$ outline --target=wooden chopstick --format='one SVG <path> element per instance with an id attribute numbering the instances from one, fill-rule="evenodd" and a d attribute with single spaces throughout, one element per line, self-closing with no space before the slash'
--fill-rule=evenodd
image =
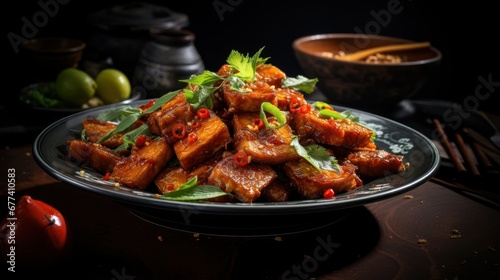
<path id="1" fill-rule="evenodd" d="M 481 175 L 474 160 L 474 158 L 470 151 L 467 147 L 462 137 L 459 132 L 455 132 L 454 135 L 456 144 L 467 166 L 467 167 L 474 176 L 481 176 Z"/>
<path id="2" fill-rule="evenodd" d="M 473 138 L 468 128 L 463 128 L 462 130 L 465 135 L 467 140 L 468 140 L 471 147 L 481 167 L 482 167 L 487 170 L 489 170 L 493 169 L 493 165 L 489 159 L 486 155 L 483 149 Z"/>
<path id="3" fill-rule="evenodd" d="M 438 119 L 434 118 L 433 122 L 439 134 L 440 140 L 445 150 L 452 161 L 452 162 L 456 169 L 459 173 L 465 173 L 466 169 L 462 162 L 456 153 L 448 139 L 448 138 L 442 126 L 442 125 Z"/>

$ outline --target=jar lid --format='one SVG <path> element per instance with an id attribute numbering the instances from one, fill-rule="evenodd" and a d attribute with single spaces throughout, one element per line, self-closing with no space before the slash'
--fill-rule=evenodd
<path id="1" fill-rule="evenodd" d="M 169 28 L 174 29 L 185 28 L 189 23 L 188 15 L 177 12 L 165 7 L 157 5 L 139 2 L 132 2 L 127 4 L 115 6 L 95 12 L 89 15 L 87 19 L 90 24 L 103 30 L 112 31 L 126 31 L 130 32 L 141 31 L 146 31 L 153 27 Z"/>

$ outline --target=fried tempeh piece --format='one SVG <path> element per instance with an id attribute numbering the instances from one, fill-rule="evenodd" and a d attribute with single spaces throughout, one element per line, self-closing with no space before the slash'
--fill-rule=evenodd
<path id="1" fill-rule="evenodd" d="M 182 185 L 186 183 L 190 179 L 196 176 L 198 185 L 205 185 L 208 183 L 208 179 L 215 165 L 222 157 L 216 155 L 209 158 L 210 159 L 199 164 L 189 171 L 184 170 L 182 167 L 178 166 L 168 167 L 162 170 L 157 176 L 154 180 L 154 182 L 159 192 L 163 194 L 176 190 Z"/>
<path id="2" fill-rule="evenodd" d="M 255 124 L 255 120 L 260 120 L 259 113 L 243 113 L 239 114 L 235 114 L 233 118 L 233 125 L 235 149 L 238 151 L 244 151 L 251 159 L 254 162 L 265 164 L 275 165 L 294 160 L 298 160 L 300 156 L 291 144 L 292 140 L 293 132 L 288 124 L 278 129 L 269 129 L 265 127 L 260 128 Z"/>
<path id="3" fill-rule="evenodd" d="M 299 112 L 292 114 L 293 121 L 292 128 L 294 128 L 300 140 L 312 139 L 322 144 L 351 148 L 368 147 L 368 146 L 373 147 L 371 137 L 374 132 L 371 130 L 355 122 L 348 119 L 321 118 L 317 110 L 312 110 L 307 115 Z"/>
<path id="4" fill-rule="evenodd" d="M 228 107 L 228 112 L 231 113 L 254 112 L 259 112 L 262 102 L 269 102 L 277 107 L 278 103 L 276 92 L 276 89 L 263 82 L 257 82 L 259 81 L 246 85 L 243 90 L 246 92 L 241 92 L 231 89 L 228 84 L 223 85 L 221 89 L 225 101 Z"/>
<path id="5" fill-rule="evenodd" d="M 403 156 L 397 155 L 392 154 L 384 150 L 359 150 L 351 152 L 347 155 L 346 159 L 357 167 L 357 172 L 359 176 L 365 179 L 370 178 L 376 178 L 386 176 L 392 174 L 401 172 L 405 169 L 405 165 L 403 162 Z"/>
<path id="6" fill-rule="evenodd" d="M 76 139 L 67 141 L 68 149 L 68 159 L 79 164 L 84 164 L 95 170 L 101 174 L 105 174 L 112 171 L 112 170 L 116 164 L 122 157 L 114 152 L 109 148 L 100 144 L 90 142 L 86 142 L 82 140 Z"/>
<path id="7" fill-rule="evenodd" d="M 186 183 L 190 177 L 188 179 L 188 172 L 183 169 L 179 166 L 174 166 L 172 167 L 168 167 L 161 170 L 159 174 L 155 177 L 154 182 L 156 187 L 161 194 L 169 193 L 178 189 L 182 185 Z"/>
<path id="8" fill-rule="evenodd" d="M 188 135 L 184 138 L 176 142 L 173 147 L 181 166 L 185 170 L 189 170 L 197 164 L 204 161 L 224 148 L 227 144 L 231 142 L 231 136 L 228 128 L 222 120 L 211 111 L 211 116 L 206 119 L 201 119 L 199 122 L 199 127 L 196 128 L 189 134 L 194 133 L 196 136 L 196 140 L 192 140 L 190 135 Z"/>
<path id="9" fill-rule="evenodd" d="M 115 181 L 119 183 L 135 189 L 142 190 L 146 189 L 160 171 L 165 167 L 167 163 L 174 155 L 172 147 L 169 145 L 164 137 L 161 137 L 155 140 L 152 140 L 149 144 L 137 149 L 133 149 L 129 156 L 119 161 L 115 166 L 110 176 L 110 180 Z"/>
<path id="10" fill-rule="evenodd" d="M 286 78 L 286 75 L 282 70 L 275 66 L 270 64 L 261 64 L 257 66 L 256 71 L 256 79 L 264 82 L 276 88 L 281 88 L 282 86 L 282 80 Z"/>
<path id="11" fill-rule="evenodd" d="M 258 199 L 261 195 L 262 190 L 270 184 L 277 176 L 276 172 L 271 167 L 267 165 L 252 163 L 242 167 L 237 165 L 234 161 L 232 154 L 230 154 L 225 156 L 222 160 L 217 163 L 208 179 L 209 183 L 221 188 L 221 190 L 234 195 L 238 201 L 250 203 Z"/>
<path id="12" fill-rule="evenodd" d="M 320 198 L 327 189 L 332 188 L 337 193 L 342 193 L 361 185 L 362 185 L 362 181 L 356 174 L 356 167 L 351 164 L 340 165 L 340 172 L 337 172 L 329 170 L 319 170 L 313 167 L 310 163 L 303 159 L 298 160 L 285 163 L 283 167 L 284 171 L 290 179 L 299 195 L 304 198 Z"/>
<path id="13" fill-rule="evenodd" d="M 195 117 L 196 113 L 194 109 L 186 100 L 182 94 L 178 94 L 172 99 L 163 105 L 161 109 L 153 113 L 148 117 L 147 121 L 150 131 L 154 134 L 166 137 L 168 143 L 172 145 L 178 141 L 179 139 L 173 136 L 172 130 L 174 126 L 179 123 L 183 124 L 187 126 L 190 121 Z"/>
<path id="14" fill-rule="evenodd" d="M 87 119 L 82 122 L 82 126 L 88 139 L 88 141 L 96 143 L 107 133 L 115 129 L 117 124 L 109 122 L 105 122 L 95 119 Z M 101 144 L 108 147 L 112 148 L 116 148 L 122 144 L 122 133 L 113 135 L 102 143 Z"/>
<path id="15" fill-rule="evenodd" d="M 288 111 L 290 110 L 289 105 L 292 100 L 295 100 L 301 104 L 303 104 L 307 103 L 302 93 L 301 93 L 290 88 L 277 88 L 276 92 L 278 101 L 278 108 L 283 111 Z"/>
<path id="16" fill-rule="evenodd" d="M 263 189 L 261 197 L 266 201 L 273 202 L 284 202 L 289 200 L 291 193 L 291 189 L 289 185 L 282 182 L 277 179 L 274 179 L 268 186 Z"/>

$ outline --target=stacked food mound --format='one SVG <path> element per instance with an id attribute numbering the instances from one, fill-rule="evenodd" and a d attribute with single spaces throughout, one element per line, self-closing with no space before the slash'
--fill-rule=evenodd
<path id="1" fill-rule="evenodd" d="M 69 159 L 83 166 L 89 167 L 102 175 L 102 180 L 112 181 L 118 187 L 154 192 L 159 198 L 175 200 L 204 200 L 214 202 L 279 202 L 302 199 L 331 198 L 336 194 L 343 193 L 362 185 L 366 181 L 404 171 L 407 164 L 403 162 L 403 157 L 378 149 L 374 142 L 375 132 L 357 121 L 357 117 L 348 111 L 339 112 L 324 102 L 307 102 L 303 94 L 311 94 L 318 79 L 309 79 L 303 76 L 289 77 L 280 69 L 267 62 L 269 58 L 261 58 L 262 47 L 254 56 L 245 55 L 233 50 L 217 72 L 206 71 L 182 81 L 187 86 L 135 107 L 127 106 L 113 108 L 95 118 L 83 120 L 82 138 L 68 141 Z"/>

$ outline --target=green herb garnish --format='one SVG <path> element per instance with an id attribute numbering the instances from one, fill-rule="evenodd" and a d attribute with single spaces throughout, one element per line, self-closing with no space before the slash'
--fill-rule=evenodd
<path id="1" fill-rule="evenodd" d="M 133 130 L 130 131 L 124 134 L 122 138 L 122 144 L 113 150 L 116 152 L 119 152 L 129 148 L 135 145 L 137 138 L 141 135 L 145 135 L 145 136 L 154 138 L 154 135 L 150 132 L 149 127 L 147 124 L 142 124 L 142 125 Z"/>
<path id="2" fill-rule="evenodd" d="M 241 79 L 246 82 L 250 82 L 254 81 L 257 66 L 266 62 L 268 58 L 261 58 L 260 55 L 264 47 L 261 47 L 251 58 L 248 53 L 246 56 L 238 52 L 239 51 L 232 50 L 229 56 L 226 61 L 230 66 L 233 71 L 232 76 L 237 77 Z"/>
<path id="3" fill-rule="evenodd" d="M 266 127 L 272 129 L 278 129 L 282 127 L 286 124 L 287 120 L 285 114 L 278 108 L 272 104 L 268 102 L 263 102 L 261 105 L 260 113 L 260 117 L 263 121 Z M 266 113 L 268 113 L 274 116 L 279 124 L 274 126 L 269 123 L 267 119 Z"/>
<path id="4" fill-rule="evenodd" d="M 153 112 L 172 99 L 179 91 L 170 92 L 164 95 L 157 100 L 154 105 L 144 112 L 137 108 L 133 108 L 129 106 L 122 106 L 114 108 L 103 113 L 97 116 L 97 119 L 101 121 L 108 122 L 114 121 L 118 122 L 117 127 L 113 130 L 108 132 L 102 137 L 98 141 L 98 143 L 102 143 L 108 139 L 112 136 L 120 133 L 124 133 L 129 132 L 133 125 L 142 117 Z M 126 143 L 129 148 L 130 144 L 134 145 L 132 141 Z M 134 137 L 137 138 L 138 134 Z M 149 128 L 148 131 L 149 134 Z"/>
<path id="5" fill-rule="evenodd" d="M 34 86 L 28 90 L 19 97 L 21 101 L 27 104 L 34 106 L 46 108 L 63 108 L 65 107 L 63 103 L 59 98 L 57 94 L 56 87 L 54 82 L 50 82 L 46 84 L 38 84 Z"/>
<path id="6" fill-rule="evenodd" d="M 319 171 L 324 170 L 329 170 L 339 172 L 340 170 L 337 159 L 333 156 L 323 147 L 319 145 L 314 144 L 306 146 L 305 147 L 300 144 L 297 136 L 293 136 L 291 144 L 295 149 L 300 156 L 306 160 Z"/>
<path id="7" fill-rule="evenodd" d="M 282 80 L 282 87 L 285 88 L 289 88 L 309 94 L 313 92 L 314 91 L 314 87 L 318 81 L 318 79 L 317 78 L 311 79 L 305 77 L 301 75 L 299 75 L 295 78 L 291 77 L 288 77 Z"/>
<path id="8" fill-rule="evenodd" d="M 219 188 L 215 186 L 211 185 L 197 185 L 197 178 L 196 176 L 190 179 L 176 190 L 162 195 L 160 198 L 170 200 L 182 201 L 186 201 L 203 200 L 223 196 L 228 194 Z"/>

